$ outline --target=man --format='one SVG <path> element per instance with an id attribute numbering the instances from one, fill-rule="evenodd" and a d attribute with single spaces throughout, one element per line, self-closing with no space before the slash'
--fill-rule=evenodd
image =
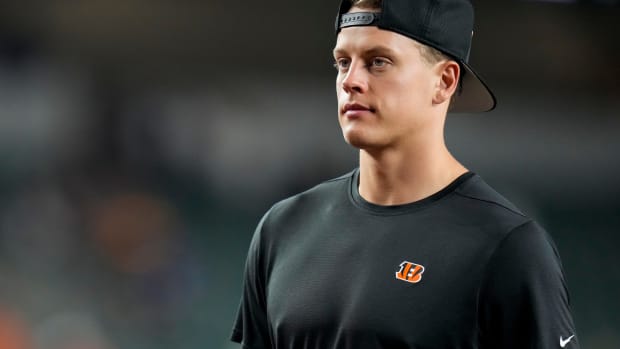
<path id="1" fill-rule="evenodd" d="M 473 28 L 473 8 L 467 0 L 343 0 L 336 20 L 337 40 L 334 51 L 339 122 L 346 142 L 359 149 L 359 169 L 274 205 L 262 219 L 254 235 L 247 258 L 243 294 L 232 338 L 246 349 L 285 348 L 352 348 L 578 348 L 559 256 L 547 233 L 460 163 L 447 151 L 442 134 L 447 111 L 487 111 L 495 107 L 495 98 L 467 63 Z"/>

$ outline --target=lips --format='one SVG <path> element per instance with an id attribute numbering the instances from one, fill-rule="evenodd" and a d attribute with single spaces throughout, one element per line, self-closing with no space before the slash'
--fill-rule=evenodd
<path id="1" fill-rule="evenodd" d="M 366 111 L 370 112 L 374 112 L 375 110 L 369 106 L 367 106 L 363 104 L 355 102 L 351 102 L 345 104 L 342 109 L 342 113 L 345 114 L 352 114 L 358 112 L 362 112 Z"/>

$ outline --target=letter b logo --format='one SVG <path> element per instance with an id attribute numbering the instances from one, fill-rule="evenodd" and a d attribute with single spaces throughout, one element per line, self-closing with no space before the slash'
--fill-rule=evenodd
<path id="1" fill-rule="evenodd" d="M 414 263 L 406 261 L 403 261 L 400 265 L 399 271 L 395 273 L 395 277 L 400 280 L 412 283 L 417 283 L 421 281 L 422 275 L 425 269 L 424 266 Z"/>

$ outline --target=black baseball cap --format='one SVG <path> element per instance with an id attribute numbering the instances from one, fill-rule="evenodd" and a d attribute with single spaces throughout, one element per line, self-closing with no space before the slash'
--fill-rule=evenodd
<path id="1" fill-rule="evenodd" d="M 408 37 L 438 50 L 452 58 L 461 65 L 461 87 L 454 96 L 449 108 L 450 112 L 480 112 L 489 111 L 495 108 L 496 102 L 495 97 L 487 85 L 468 63 L 473 33 L 474 15 L 473 6 L 469 0 L 382 0 L 380 12 L 363 12 L 347 13 L 352 6 L 351 0 L 341 0 L 340 6 L 335 25 L 337 35 L 342 28 L 353 26 L 376 26 L 381 29 L 392 31 Z"/>

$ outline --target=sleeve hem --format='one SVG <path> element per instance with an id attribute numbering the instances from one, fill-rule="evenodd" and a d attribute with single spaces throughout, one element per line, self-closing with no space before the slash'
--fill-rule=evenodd
<path id="1" fill-rule="evenodd" d="M 251 346 L 243 342 L 243 336 L 242 331 L 236 328 L 234 328 L 230 336 L 230 341 L 238 343 L 241 345 L 241 349 L 264 349 L 263 347 Z"/>
<path id="2" fill-rule="evenodd" d="M 236 328 L 234 328 L 229 338 L 231 341 L 236 342 L 241 344 L 243 339 L 243 336 L 241 331 Z"/>

